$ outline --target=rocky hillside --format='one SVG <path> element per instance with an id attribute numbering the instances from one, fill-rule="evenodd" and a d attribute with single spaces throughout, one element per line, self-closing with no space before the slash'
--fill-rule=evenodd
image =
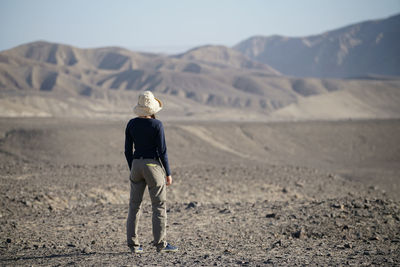
<path id="1" fill-rule="evenodd" d="M 161 116 L 174 119 L 227 120 L 266 120 L 270 114 L 284 107 L 301 102 L 308 97 L 354 88 L 361 88 L 357 94 L 363 95 L 367 93 L 369 103 L 385 98 L 385 90 L 374 90 L 378 86 L 384 88 L 393 88 L 394 99 L 398 99 L 400 84 L 399 80 L 352 80 L 299 78 L 283 76 L 272 67 L 252 60 L 233 49 L 221 46 L 206 46 L 195 48 L 181 55 L 171 56 L 133 52 L 122 48 L 112 47 L 89 49 L 82 49 L 66 45 L 44 42 L 33 42 L 0 53 L 0 117 L 36 116 L 75 117 L 132 117 L 132 107 L 137 100 L 137 94 L 144 90 L 153 90 L 166 104 Z M 368 116 L 374 118 L 393 117 L 393 113 L 387 114 L 385 110 Z M 400 117 L 400 112 L 398 107 L 394 113 Z M 355 117 L 349 112 L 345 117 Z"/>
<path id="2" fill-rule="evenodd" d="M 301 77 L 332 77 L 336 78 L 355 77 L 373 75 L 381 75 L 396 76 L 400 75 L 400 14 L 381 20 L 367 21 L 317 35 L 297 38 L 281 36 L 255 36 L 239 43 L 234 48 L 250 58 L 269 65 L 286 75 Z"/>

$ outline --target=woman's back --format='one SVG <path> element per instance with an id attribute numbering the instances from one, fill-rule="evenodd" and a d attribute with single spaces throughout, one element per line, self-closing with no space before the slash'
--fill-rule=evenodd
<path id="1" fill-rule="evenodd" d="M 160 129 L 162 126 L 161 121 L 155 119 L 139 118 L 139 117 L 131 120 L 128 124 L 128 128 L 134 144 L 135 151 L 134 156 L 141 157 L 149 157 L 156 156 L 157 150 L 157 139 L 159 136 Z"/>
<path id="2" fill-rule="evenodd" d="M 125 155 L 127 160 L 130 167 L 133 159 L 144 158 L 159 158 L 161 161 L 165 169 L 167 175 L 170 175 L 169 163 L 168 162 L 167 149 L 165 141 L 164 130 L 162 122 L 156 119 L 142 118 L 138 117 L 129 121 L 126 128 L 125 151 Z M 132 155 L 133 146 L 134 144 L 134 152 Z"/>

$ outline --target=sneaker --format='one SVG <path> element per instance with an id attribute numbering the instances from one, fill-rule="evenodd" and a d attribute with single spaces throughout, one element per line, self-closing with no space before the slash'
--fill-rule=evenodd
<path id="1" fill-rule="evenodd" d="M 172 244 L 167 243 L 166 247 L 162 248 L 157 248 L 157 252 L 174 252 L 178 251 L 178 248 L 174 246 L 170 245 Z"/>
<path id="2" fill-rule="evenodd" d="M 136 254 L 137 253 L 143 253 L 143 248 L 140 246 L 134 246 L 130 247 L 131 252 Z"/>

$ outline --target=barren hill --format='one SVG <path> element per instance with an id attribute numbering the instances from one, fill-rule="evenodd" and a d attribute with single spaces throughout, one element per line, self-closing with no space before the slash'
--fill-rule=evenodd
<path id="1" fill-rule="evenodd" d="M 214 66 L 218 66 L 222 68 L 233 68 L 250 69 L 261 70 L 266 71 L 272 74 L 279 75 L 277 71 L 267 65 L 251 60 L 239 52 L 230 48 L 223 46 L 213 46 L 209 45 L 209 46 L 198 47 L 190 50 L 185 53 L 176 56 L 176 58 L 197 61 L 210 65 Z"/>
<path id="2" fill-rule="evenodd" d="M 385 98 L 385 90 L 374 90 L 378 86 L 384 88 L 390 87 L 396 95 L 400 84 L 398 80 L 353 80 L 298 78 L 283 76 L 270 66 L 253 61 L 235 50 L 220 46 L 206 46 L 193 49 L 183 54 L 169 57 L 155 54 L 139 53 L 116 47 L 110 47 L 91 49 L 82 49 L 66 45 L 43 42 L 33 42 L 0 53 L 0 117 L 29 116 L 84 117 L 132 117 L 132 107 L 137 100 L 137 94 L 144 90 L 152 90 L 165 100 L 166 106 L 161 116 L 168 119 L 233 120 L 267 120 L 271 113 L 289 105 L 299 103 L 310 96 L 321 95 L 335 91 L 347 90 L 355 87 L 360 88 L 357 94 L 362 95 L 367 91 L 369 102 Z M 383 117 L 399 117 L 400 111 L 396 109 Z M 353 114 L 349 111 L 346 117 L 356 117 L 360 114 Z M 356 94 L 353 99 L 359 99 Z"/>
<path id="3" fill-rule="evenodd" d="M 400 75 L 400 14 L 386 19 L 370 21 L 359 23 L 317 35 L 297 38 L 281 36 L 255 36 L 241 42 L 233 47 L 252 59 L 269 65 L 284 74 L 301 77 L 332 77 L 337 78 L 366 76 L 373 74 L 396 76 Z"/>

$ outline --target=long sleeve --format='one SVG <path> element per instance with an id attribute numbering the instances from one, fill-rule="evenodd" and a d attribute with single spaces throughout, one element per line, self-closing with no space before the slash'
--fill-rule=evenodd
<path id="1" fill-rule="evenodd" d="M 159 128 L 159 131 L 157 137 L 157 151 L 161 161 L 165 169 L 166 173 L 167 177 L 168 176 L 171 174 L 169 166 L 167 151 L 167 148 L 165 140 L 164 129 L 162 123 Z"/>
<path id="2" fill-rule="evenodd" d="M 131 169 L 133 158 L 133 140 L 130 134 L 129 129 L 130 124 L 128 122 L 128 124 L 125 131 L 125 155 L 129 168 L 130 169 Z"/>

